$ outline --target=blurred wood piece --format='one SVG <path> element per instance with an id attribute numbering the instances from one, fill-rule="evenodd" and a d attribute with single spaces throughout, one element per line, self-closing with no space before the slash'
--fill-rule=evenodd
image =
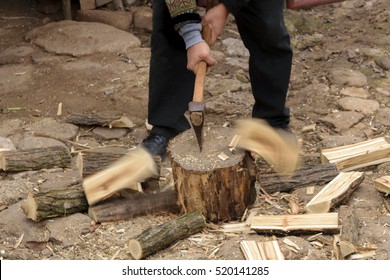
<path id="1" fill-rule="evenodd" d="M 139 190 L 139 183 L 152 176 L 157 174 L 157 168 L 152 156 L 145 150 L 141 148 L 136 148 L 114 163 L 108 168 L 86 178 L 83 183 L 84 190 L 90 206 L 109 197 L 116 192 L 122 189 L 129 188 Z"/>
<path id="2" fill-rule="evenodd" d="M 139 235 L 129 241 L 129 253 L 136 259 L 142 259 L 163 249 L 180 240 L 188 237 L 203 230 L 205 226 L 205 220 L 202 214 L 198 211 L 194 211 L 186 214 L 175 219 L 166 222 L 153 228 L 148 228 Z"/>

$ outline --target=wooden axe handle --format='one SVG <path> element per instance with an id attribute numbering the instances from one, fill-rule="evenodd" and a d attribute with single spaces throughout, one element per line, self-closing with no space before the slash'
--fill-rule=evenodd
<path id="1" fill-rule="evenodd" d="M 201 61 L 198 65 L 195 82 L 194 89 L 193 101 L 196 102 L 203 102 L 204 88 L 204 81 L 207 71 L 207 64 L 205 61 Z M 202 29 L 202 37 L 208 45 L 211 39 L 212 31 L 211 29 L 208 25 L 204 25 Z"/>

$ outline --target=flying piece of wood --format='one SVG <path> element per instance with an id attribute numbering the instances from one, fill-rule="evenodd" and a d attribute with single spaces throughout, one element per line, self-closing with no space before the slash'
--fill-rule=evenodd
<path id="1" fill-rule="evenodd" d="M 132 188 L 139 191 L 139 187 L 138 183 L 141 182 L 157 173 L 157 168 L 152 156 L 152 155 L 142 148 L 136 148 L 114 163 L 108 168 L 86 178 L 83 183 L 84 190 L 88 201 L 89 205 L 93 205 L 99 201 L 109 197 L 114 193 L 125 188 Z"/>
<path id="2" fill-rule="evenodd" d="M 291 143 L 288 133 L 282 130 L 278 131 L 268 125 L 265 121 L 258 119 L 246 119 L 236 121 L 236 134 L 240 136 L 236 146 L 256 153 L 264 158 L 277 172 L 290 173 L 296 169 L 298 164 L 298 147 L 297 142 Z"/>

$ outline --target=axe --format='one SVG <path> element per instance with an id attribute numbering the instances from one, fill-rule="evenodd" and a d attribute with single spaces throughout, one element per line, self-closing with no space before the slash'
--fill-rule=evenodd
<path id="1" fill-rule="evenodd" d="M 201 61 L 198 65 L 196 75 L 194 89 L 193 100 L 189 104 L 190 121 L 195 133 L 200 150 L 202 152 L 203 133 L 205 104 L 203 100 L 204 90 L 204 82 L 207 70 L 207 64 L 205 61 Z M 202 36 L 206 43 L 209 44 L 211 37 L 211 29 L 208 25 L 204 25 L 202 29 Z"/>

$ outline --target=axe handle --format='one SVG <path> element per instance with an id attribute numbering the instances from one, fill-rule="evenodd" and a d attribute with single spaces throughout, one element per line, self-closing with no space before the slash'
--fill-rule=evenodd
<path id="1" fill-rule="evenodd" d="M 204 81 L 207 71 L 207 64 L 205 61 L 201 61 L 198 65 L 196 75 L 195 83 L 194 88 L 193 101 L 196 102 L 203 102 L 204 88 Z M 207 25 L 202 26 L 202 36 L 206 43 L 209 44 L 211 38 L 212 32 L 211 28 Z"/>

